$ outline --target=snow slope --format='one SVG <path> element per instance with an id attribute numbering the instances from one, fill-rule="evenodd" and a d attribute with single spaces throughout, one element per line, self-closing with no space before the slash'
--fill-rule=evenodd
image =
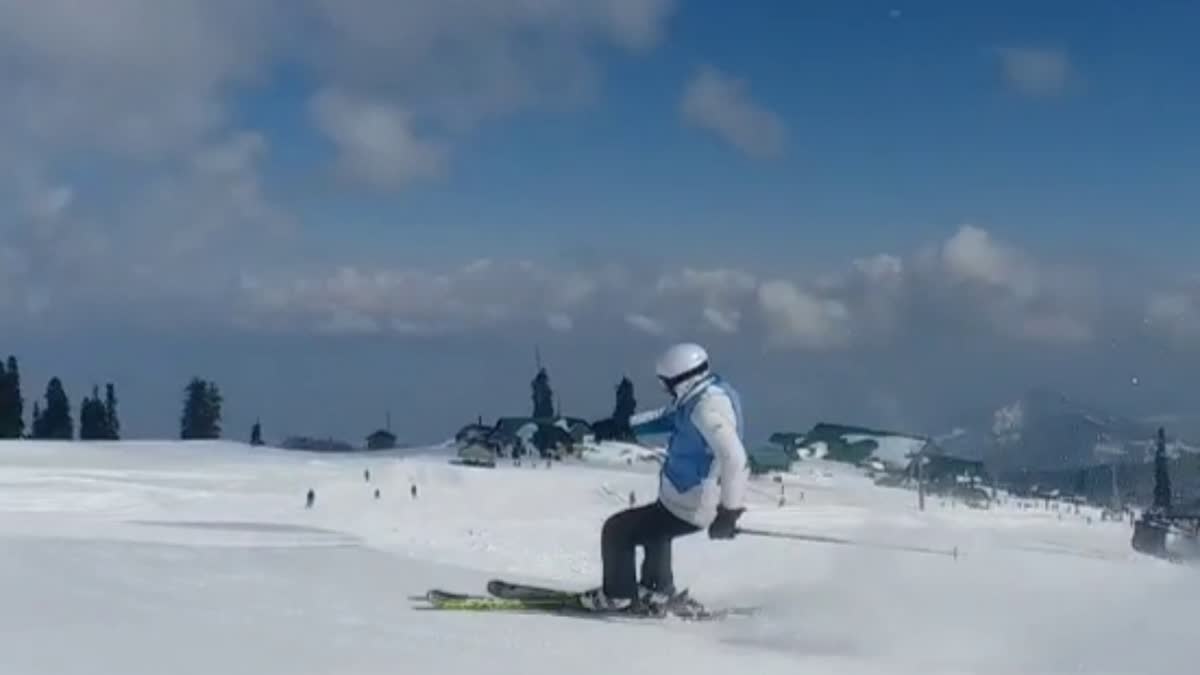
<path id="1" fill-rule="evenodd" d="M 604 441 L 600 442 L 585 442 L 577 444 L 580 456 L 588 464 L 605 464 L 611 466 L 630 466 L 645 470 L 657 471 L 661 464 L 661 458 L 665 452 L 665 448 L 657 446 L 649 447 L 638 444 L 616 441 Z"/>
<path id="2" fill-rule="evenodd" d="M 494 673 L 798 673 L 1179 673 L 1195 671 L 1194 618 L 1200 595 L 1197 572 L 1130 553 L 1128 526 L 1008 507 L 982 512 L 931 500 L 920 513 L 911 492 L 879 488 L 849 468 L 814 460 L 784 479 L 786 506 L 778 507 L 779 483 L 755 481 L 746 526 L 959 549 L 959 558 L 749 537 L 715 543 L 700 535 L 676 543 L 677 580 L 710 604 L 762 604 L 761 616 L 715 624 L 628 624 L 543 616 L 421 612 L 406 597 L 434 586 L 478 591 L 489 577 L 500 575 L 581 588 L 599 579 L 598 533 L 605 517 L 626 504 L 631 490 L 641 503 L 652 498 L 656 476 L 650 471 L 587 465 L 462 467 L 449 464 L 445 453 L 317 455 L 218 443 L 0 443 L 0 674 L 33 674 Z M 314 509 L 303 508 L 308 488 L 317 492 Z"/>

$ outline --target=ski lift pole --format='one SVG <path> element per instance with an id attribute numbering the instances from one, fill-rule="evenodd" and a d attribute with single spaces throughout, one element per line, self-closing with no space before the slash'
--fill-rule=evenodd
<path id="1" fill-rule="evenodd" d="M 902 551 L 939 555 L 958 559 L 959 551 L 957 546 L 949 550 L 924 547 L 861 541 L 825 535 L 821 535 L 785 532 L 774 531 L 751 528 L 738 528 L 736 533 L 744 535 L 832 544 L 887 550 Z"/>

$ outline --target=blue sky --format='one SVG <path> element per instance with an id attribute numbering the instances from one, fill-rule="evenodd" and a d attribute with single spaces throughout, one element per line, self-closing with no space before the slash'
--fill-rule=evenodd
<path id="1" fill-rule="evenodd" d="M 231 428 L 270 410 L 271 428 L 352 436 L 381 415 L 362 412 L 366 392 L 393 401 L 416 439 L 439 438 L 462 416 L 511 414 L 526 398 L 519 368 L 537 342 L 564 364 L 562 389 L 594 418 L 606 412 L 610 371 L 644 376 L 655 351 L 674 338 L 707 341 L 738 368 L 763 427 L 796 426 L 830 415 L 854 422 L 934 428 L 950 415 L 947 399 L 984 407 L 1044 381 L 1148 414 L 1195 406 L 1182 372 L 1198 363 L 1200 281 L 1189 266 L 1199 246 L 1200 92 L 1193 75 L 1200 10 L 1181 3 L 833 3 L 618 0 L 456 2 L 126 0 L 83 10 L 69 2 L 0 5 L 0 286 L 4 351 L 16 351 L 43 380 L 56 356 L 91 341 L 97 357 L 70 361 L 64 379 L 128 381 L 131 433 L 157 436 L 174 431 L 168 403 L 186 373 L 208 369 L 229 384 Z M 517 378 L 515 391 L 484 386 L 436 400 L 417 392 L 410 376 L 437 362 L 451 382 Z M 1165 372 L 1131 394 L 1126 373 L 1154 367 Z M 282 354 L 307 365 L 305 375 L 282 367 Z"/>
<path id="2" fill-rule="evenodd" d="M 1198 159 L 1194 144 L 1179 142 L 1193 133 L 1199 107 L 1196 88 L 1167 84 L 1187 81 L 1187 16 L 1144 7 L 1047 11 L 1036 3 L 968 7 L 957 3 L 849 3 L 855 6 L 809 8 L 800 3 L 767 3 L 750 12 L 712 1 L 685 4 L 666 22 L 667 38 L 652 54 L 603 56 L 603 90 L 571 113 L 537 112 L 485 126 L 457 153 L 450 179 L 395 195 L 348 194 L 331 205 L 323 193 L 309 201 L 318 232 L 344 215 L 367 224 L 357 236 L 438 245 L 464 234 L 489 247 L 547 245 L 602 237 L 601 231 L 632 237 L 649 224 L 655 243 L 677 241 L 675 223 L 697 240 L 695 256 L 732 242 L 749 263 L 784 246 L 852 256 L 871 246 L 893 247 L 936 236 L 963 220 L 979 220 L 1035 244 L 1068 248 L 1084 232 L 1127 245 L 1138 244 L 1146 234 L 1197 236 L 1189 227 Z M 751 98 L 780 117 L 790 130 L 785 153 L 768 163 L 740 156 L 719 138 L 680 124 L 677 111 L 683 84 L 705 63 L 745 80 Z M 315 84 L 293 75 L 245 102 L 245 120 L 268 128 L 282 176 L 289 166 L 308 175 L 329 151 L 317 132 L 304 124 L 303 97 Z M 1030 95 L 1005 78 L 1005 49 L 1039 50 L 1066 70 L 1044 93 Z M 748 234 L 770 243 L 765 246 L 742 242 Z M 329 239 L 355 241 L 335 229 Z M 729 230 L 748 227 L 739 238 Z"/>

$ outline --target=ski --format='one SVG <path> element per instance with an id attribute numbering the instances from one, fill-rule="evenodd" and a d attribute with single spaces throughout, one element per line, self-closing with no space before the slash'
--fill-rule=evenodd
<path id="1" fill-rule="evenodd" d="M 668 601 L 667 605 L 642 612 L 599 613 L 606 614 L 628 615 L 649 618 L 673 618 L 687 620 L 711 620 L 737 615 L 747 615 L 753 613 L 754 607 L 740 607 L 720 609 L 710 609 L 691 597 L 688 590 L 684 589 Z M 577 607 L 579 593 L 575 591 L 513 582 L 501 579 L 491 579 L 486 585 L 488 593 L 500 599 L 552 604 L 561 602 L 568 607 Z"/>
<path id="2" fill-rule="evenodd" d="M 487 584 L 488 593 L 500 599 L 545 603 L 563 603 L 570 606 L 578 605 L 579 592 L 570 590 L 558 589 L 535 585 L 512 582 L 500 579 L 491 579 Z M 704 613 L 703 607 L 693 600 L 683 590 L 664 606 L 650 607 L 641 607 L 636 611 L 615 612 L 615 614 L 648 617 L 664 617 L 670 615 L 681 617 L 700 615 Z"/>
<path id="3" fill-rule="evenodd" d="M 433 609 L 475 611 L 540 611 L 571 610 L 571 602 L 562 599 L 504 598 L 486 595 L 465 594 L 437 589 L 432 589 L 419 599 L 426 601 Z M 583 611 L 582 607 L 577 610 Z"/>
<path id="4" fill-rule="evenodd" d="M 662 607 L 648 608 L 638 611 L 596 611 L 581 608 L 577 601 L 581 592 L 523 583 L 501 579 L 490 579 L 487 584 L 487 591 L 493 597 L 505 602 L 526 603 L 526 607 L 558 608 L 559 613 L 568 613 L 586 616 L 590 615 L 604 617 L 628 617 L 632 619 L 673 619 L 687 621 L 710 621 L 722 619 L 729 616 L 743 616 L 753 614 L 756 608 L 741 607 L 710 609 L 690 596 L 688 590 L 680 591 Z"/>
<path id="5" fill-rule="evenodd" d="M 673 619 L 685 621 L 709 621 L 752 614 L 756 609 L 752 607 L 736 607 L 710 610 L 691 598 L 686 590 L 676 595 L 666 606 L 644 611 L 594 611 L 580 605 L 579 592 L 493 579 L 486 584 L 487 594 L 471 594 L 432 588 L 423 595 L 412 598 L 428 604 L 427 609 L 453 611 L 539 613 L 602 619 L 623 619 L 636 621 L 651 619 Z"/>
<path id="6" fill-rule="evenodd" d="M 498 598 L 519 599 L 576 601 L 579 593 L 572 591 L 511 582 L 499 579 L 488 580 L 487 587 L 488 593 Z"/>

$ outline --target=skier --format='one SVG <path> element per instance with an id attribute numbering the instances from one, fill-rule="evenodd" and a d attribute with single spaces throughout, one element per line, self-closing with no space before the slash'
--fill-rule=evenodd
<path id="1" fill-rule="evenodd" d="M 672 539 L 706 529 L 711 539 L 731 539 L 736 535 L 736 523 L 744 511 L 743 498 L 748 477 L 746 452 L 742 442 L 743 424 L 739 396 L 722 378 L 710 371 L 708 353 L 698 344 L 682 343 L 668 348 L 657 361 L 656 373 L 671 398 L 671 403 L 663 408 L 633 416 L 630 421 L 634 433 L 671 433 L 660 475 L 658 499 L 647 505 L 628 508 L 610 517 L 603 526 L 601 536 L 603 585 L 580 594 L 580 604 L 594 611 L 639 611 L 664 607 L 676 593 L 673 580 L 671 553 Z M 637 545 L 644 548 L 640 582 L 635 565 Z"/>

